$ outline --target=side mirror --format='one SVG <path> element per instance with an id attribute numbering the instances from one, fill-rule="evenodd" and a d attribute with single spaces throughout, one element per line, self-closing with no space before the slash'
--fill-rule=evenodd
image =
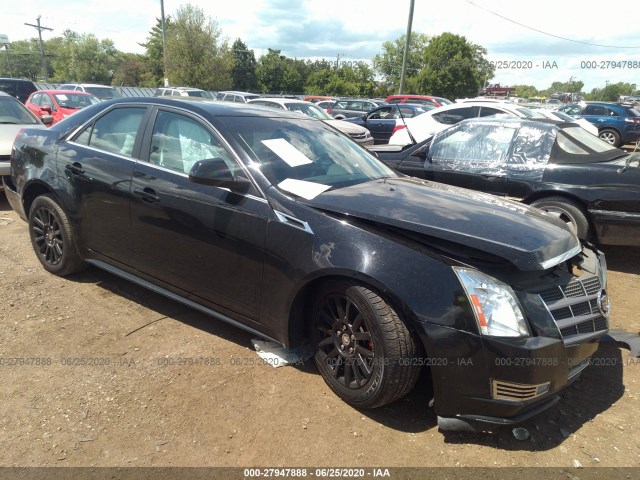
<path id="1" fill-rule="evenodd" d="M 44 125 L 50 126 L 54 121 L 54 119 L 52 115 L 44 114 L 46 115 L 41 115 L 40 119 Z"/>
<path id="2" fill-rule="evenodd" d="M 46 112 L 47 114 L 51 114 L 52 110 L 51 106 L 45 105 L 46 106 L 41 106 L 40 109 L 42 112 Z"/>
<path id="3" fill-rule="evenodd" d="M 429 145 L 425 145 L 425 146 L 419 148 L 410 154 L 410 156 L 420 158 L 424 160 L 428 159 L 427 158 L 427 154 L 429 149 Z"/>
<path id="4" fill-rule="evenodd" d="M 189 173 L 189 180 L 195 183 L 226 188 L 235 191 L 246 192 L 251 184 L 249 180 L 243 177 L 238 176 L 234 176 L 223 159 L 219 158 L 212 158 L 210 159 L 200 160 L 195 163 Z"/>

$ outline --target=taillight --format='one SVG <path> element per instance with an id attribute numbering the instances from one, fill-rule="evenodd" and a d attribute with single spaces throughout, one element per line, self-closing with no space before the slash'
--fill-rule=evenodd
<path id="1" fill-rule="evenodd" d="M 326 109 L 327 113 L 331 114 L 332 110 L 331 107 L 330 107 Z"/>
<path id="2" fill-rule="evenodd" d="M 392 135 L 396 133 L 398 131 L 406 128 L 406 126 L 404 125 L 396 125 L 393 130 L 392 133 Z"/>
<path id="3" fill-rule="evenodd" d="M 625 117 L 624 120 L 626 122 L 637 124 L 640 123 L 640 119 L 636 117 Z"/>

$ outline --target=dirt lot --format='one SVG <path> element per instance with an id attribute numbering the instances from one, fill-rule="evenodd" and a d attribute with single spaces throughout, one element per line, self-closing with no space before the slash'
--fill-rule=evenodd
<path id="1" fill-rule="evenodd" d="M 325 385 L 312 362 L 278 369 L 256 364 L 259 358 L 251 348 L 250 335 L 94 268 L 65 280 L 48 274 L 41 268 L 29 244 L 26 224 L 17 217 L 0 193 L 0 357 L 5 364 L 0 366 L 0 466 L 431 466 L 553 466 L 574 468 L 574 460 L 585 466 L 640 466 L 640 359 L 634 364 L 627 351 L 612 343 L 602 344 L 597 355 L 603 365 L 589 367 L 556 407 L 523 425 L 531 433 L 528 440 L 516 441 L 509 427 L 490 433 L 442 433 L 437 429 L 433 413 L 427 408 L 428 389 L 420 385 L 408 398 L 388 407 L 371 412 L 358 411 L 343 403 Z M 640 279 L 640 249 L 608 248 L 609 290 L 613 306 L 612 327 L 640 332 L 640 297 L 637 292 Z M 222 365 L 161 365 L 163 359 L 218 358 Z M 7 365 L 12 358 L 43 359 L 28 365 Z M 67 365 L 69 359 L 83 359 L 94 365 Z"/>

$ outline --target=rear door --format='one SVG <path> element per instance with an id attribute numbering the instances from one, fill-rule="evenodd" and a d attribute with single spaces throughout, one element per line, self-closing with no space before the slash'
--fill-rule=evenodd
<path id="1" fill-rule="evenodd" d="M 60 144 L 58 154 L 58 175 L 64 179 L 63 198 L 68 204 L 66 209 L 77 226 L 76 233 L 80 237 L 78 243 L 93 251 L 123 263 L 129 263 L 131 254 L 130 229 L 130 198 L 131 182 L 136 158 L 139 154 L 141 137 L 148 108 L 142 105 L 129 104 L 112 108 L 86 126 L 69 140 Z"/>
<path id="2" fill-rule="evenodd" d="M 237 175 L 248 176 L 227 144 L 212 126 L 202 119 L 182 110 L 168 107 L 157 107 L 145 135 L 143 161 L 136 163 L 132 186 L 132 226 L 136 268 L 200 300 L 204 300 L 245 317 L 258 319 L 267 222 L 270 212 L 268 203 L 253 186 L 247 193 L 237 193 L 225 188 L 192 183 L 187 175 L 196 161 L 211 158 L 222 158 Z"/>

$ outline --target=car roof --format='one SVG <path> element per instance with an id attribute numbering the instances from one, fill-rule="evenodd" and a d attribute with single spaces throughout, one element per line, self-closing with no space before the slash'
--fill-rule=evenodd
<path id="1" fill-rule="evenodd" d="M 94 96 L 94 95 L 86 92 L 78 91 L 61 90 L 55 89 L 46 89 L 44 90 L 38 90 L 32 93 L 31 95 L 33 95 L 39 93 L 58 94 L 71 95 L 75 95 Z"/>
<path id="2" fill-rule="evenodd" d="M 165 96 L 167 97 L 125 97 L 107 100 L 91 107 L 86 107 L 82 112 L 93 112 L 94 107 L 98 107 L 101 112 L 103 108 L 107 108 L 112 105 L 140 104 L 147 105 L 163 105 L 181 108 L 189 107 L 194 112 L 220 117 L 242 117 L 246 116 L 277 117 L 296 119 L 300 122 L 301 118 L 300 115 L 286 110 L 274 109 L 265 108 L 265 107 L 248 103 L 221 102 L 206 98 L 190 97 L 185 96 L 177 97 Z M 81 112 L 79 112 L 73 116 L 80 115 Z M 308 116 L 310 120 L 315 120 Z"/>

